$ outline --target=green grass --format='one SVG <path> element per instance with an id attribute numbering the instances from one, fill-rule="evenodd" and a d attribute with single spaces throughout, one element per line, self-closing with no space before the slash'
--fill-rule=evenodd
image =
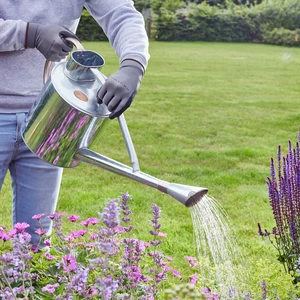
<path id="1" fill-rule="evenodd" d="M 139 159 L 141 170 L 161 179 L 184 184 L 208 187 L 210 195 L 217 199 L 227 212 L 232 222 L 238 244 L 245 258 L 241 265 L 249 275 L 243 279 L 248 290 L 258 295 L 260 288 L 259 281 L 265 279 L 274 293 L 280 291 L 282 299 L 291 299 L 287 295 L 292 288 L 287 282 L 281 266 L 276 260 L 276 252 L 268 242 L 262 240 L 257 233 L 257 222 L 261 222 L 263 227 L 270 229 L 274 224 L 268 201 L 266 179 L 269 174 L 269 158 L 276 155 L 278 143 L 285 149 L 289 139 L 296 143 L 300 118 L 299 112 L 300 80 L 300 49 L 261 45 L 210 43 L 166 43 L 150 42 L 151 59 L 140 89 L 131 108 L 125 114 L 127 122 Z M 127 191 L 134 197 L 130 207 L 134 213 L 135 232 L 140 239 L 148 238 L 148 221 L 151 217 L 151 204 L 156 202 L 162 209 L 162 231 L 169 234 L 162 247 L 166 254 L 175 257 L 174 266 L 182 271 L 187 268 L 183 255 L 196 255 L 192 223 L 188 209 L 168 196 L 148 187 L 88 165 L 81 164 L 78 168 L 65 170 L 57 210 L 72 214 L 80 214 L 83 218 L 95 216 L 103 207 L 107 200 Z M 117 121 L 113 120 L 102 137 L 92 148 L 99 152 L 129 165 L 128 156 Z M 101 71 L 108 76 L 118 69 L 118 59 L 108 43 L 94 43 L 86 42 L 84 47 L 98 52 L 105 58 L 106 64 Z M 10 182 L 8 176 L 1 192 L 1 223 L 10 226 L 11 201 Z"/>

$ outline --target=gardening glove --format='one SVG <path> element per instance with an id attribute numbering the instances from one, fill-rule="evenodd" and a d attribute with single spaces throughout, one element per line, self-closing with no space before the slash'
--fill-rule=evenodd
<path id="1" fill-rule="evenodd" d="M 34 23 L 27 23 L 27 28 L 26 37 L 25 48 L 37 48 L 44 56 L 48 60 L 57 62 L 66 57 L 73 47 L 72 44 L 69 43 L 63 38 L 70 37 L 78 39 L 75 34 L 63 27 L 58 25 L 45 25 Z"/>
<path id="2" fill-rule="evenodd" d="M 142 65 L 138 62 L 130 59 L 126 59 L 121 63 L 120 68 L 117 72 L 110 76 L 103 85 L 98 92 L 97 97 L 99 103 L 104 103 L 108 108 L 111 113 L 109 117 L 111 119 L 118 117 L 130 106 L 137 92 L 140 85 L 141 80 L 144 74 L 144 69 Z"/>

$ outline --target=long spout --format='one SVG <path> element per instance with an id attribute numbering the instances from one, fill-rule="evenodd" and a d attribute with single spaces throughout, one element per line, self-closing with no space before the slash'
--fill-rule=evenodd
<path id="1" fill-rule="evenodd" d="M 158 179 L 152 176 L 140 171 L 134 171 L 133 168 L 114 160 L 95 152 L 87 148 L 80 148 L 75 155 L 75 159 L 106 170 L 114 173 L 131 179 L 146 185 L 157 189 L 162 192 L 171 196 L 183 204 L 187 207 L 193 206 L 199 202 L 206 194 L 209 189 L 198 187 L 172 183 Z"/>

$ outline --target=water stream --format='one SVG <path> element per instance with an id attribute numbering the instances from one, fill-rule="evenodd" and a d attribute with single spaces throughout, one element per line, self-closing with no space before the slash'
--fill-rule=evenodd
<path id="1" fill-rule="evenodd" d="M 196 204 L 190 208 L 190 211 L 193 223 L 195 237 L 197 249 L 198 259 L 200 264 L 199 271 L 200 272 L 203 286 L 211 287 L 216 286 L 221 294 L 226 294 L 230 288 L 236 286 L 236 277 L 233 260 L 237 258 L 237 248 L 230 232 L 230 222 L 226 213 L 216 200 L 206 195 Z"/>

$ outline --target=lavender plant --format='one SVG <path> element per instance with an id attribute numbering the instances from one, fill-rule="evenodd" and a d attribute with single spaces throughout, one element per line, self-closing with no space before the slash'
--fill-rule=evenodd
<path id="1" fill-rule="evenodd" d="M 293 149 L 291 140 L 288 143 L 288 152 L 285 158 L 282 154 L 281 147 L 278 147 L 277 162 L 277 169 L 275 166 L 274 159 L 271 157 L 270 170 L 270 175 L 267 179 L 270 206 L 271 206 L 276 225 L 270 233 L 268 230 L 262 230 L 260 224 L 258 224 L 259 235 L 268 237 L 278 252 L 278 260 L 283 264 L 285 271 L 293 276 L 293 281 L 295 284 L 300 281 L 298 260 L 300 256 L 300 249 L 299 245 L 300 241 L 300 154 L 299 141 Z"/>
<path id="2" fill-rule="evenodd" d="M 126 192 L 121 197 L 111 200 L 97 218 L 91 218 L 81 221 L 79 216 L 72 215 L 67 218 L 61 213 L 56 212 L 48 217 L 41 214 L 32 217 L 40 223 L 40 227 L 36 232 L 40 237 L 40 244 L 34 248 L 30 244 L 30 236 L 26 231 L 28 223 L 16 224 L 12 230 L 7 230 L 3 225 L 0 229 L 0 243 L 11 245 L 6 252 L 0 254 L 0 299 L 6 299 L 102 299 L 140 299 L 145 300 L 157 298 L 162 291 L 161 286 L 163 282 L 167 281 L 169 275 L 181 277 L 180 273 L 169 265 L 173 258 L 165 256 L 159 249 L 166 234 L 160 231 L 160 208 L 156 205 L 152 206 L 153 219 L 150 221 L 151 227 L 149 231 L 151 237 L 149 241 L 137 240 L 132 233 L 134 228 L 131 224 L 131 213 L 128 202 L 131 198 Z M 53 222 L 53 241 L 46 236 L 46 232 L 41 225 L 41 218 L 50 218 Z M 66 233 L 63 229 L 63 222 L 67 219 L 76 229 Z M 198 280 L 194 275 L 192 280 L 194 284 Z"/>

